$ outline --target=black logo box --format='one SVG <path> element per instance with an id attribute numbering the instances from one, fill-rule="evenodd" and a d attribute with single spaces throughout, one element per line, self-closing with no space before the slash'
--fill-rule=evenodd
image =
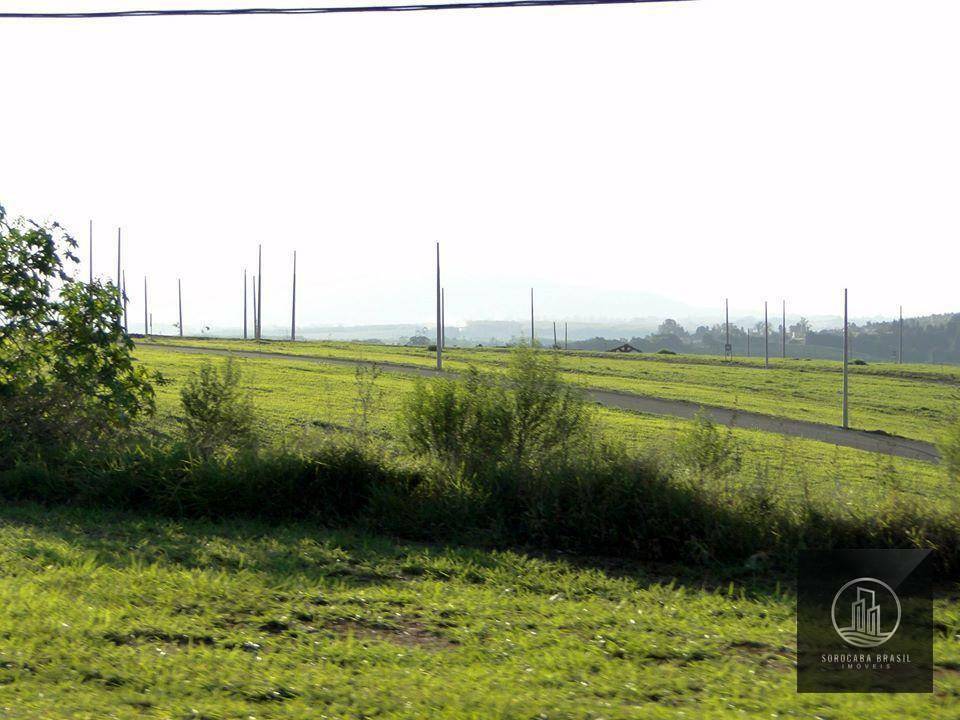
<path id="1" fill-rule="evenodd" d="M 823 693 L 929 693 L 933 690 L 932 560 L 930 550 L 908 550 L 853 549 L 830 551 L 803 551 L 799 557 L 797 610 L 798 632 L 797 691 Z"/>

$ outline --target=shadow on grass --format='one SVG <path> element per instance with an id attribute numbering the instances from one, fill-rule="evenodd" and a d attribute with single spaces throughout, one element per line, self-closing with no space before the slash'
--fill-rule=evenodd
<path id="1" fill-rule="evenodd" d="M 473 584 L 503 584 L 533 592 L 552 592 L 559 582 L 569 589 L 572 578 L 585 595 L 620 594 L 625 584 L 637 590 L 664 584 L 706 592 L 729 593 L 733 582 L 737 592 L 750 596 L 793 597 L 794 576 L 785 570 L 751 569 L 734 565 L 707 568 L 553 552 L 519 546 L 498 548 L 480 541 L 472 545 L 412 542 L 369 531 L 360 526 L 330 527 L 311 521 L 291 521 L 172 519 L 151 514 L 78 507 L 47 507 L 29 503 L 16 503 L 0 507 L 0 526 L 20 527 L 51 541 L 61 541 L 86 554 L 93 554 L 96 564 L 119 569 L 152 564 L 193 570 L 244 571 L 263 576 L 272 584 L 301 583 L 305 585 L 334 581 L 348 588 L 406 583 L 416 579 L 457 580 Z M 59 555 L 44 557 L 51 565 L 65 562 Z"/>

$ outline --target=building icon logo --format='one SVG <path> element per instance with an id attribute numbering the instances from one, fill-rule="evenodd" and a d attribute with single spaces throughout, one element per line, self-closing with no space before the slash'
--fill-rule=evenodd
<path id="1" fill-rule="evenodd" d="M 864 577 L 849 581 L 834 596 L 831 611 L 833 626 L 836 631 L 847 644 L 860 648 L 871 648 L 880 646 L 893 637 L 899 627 L 901 618 L 901 605 L 898 597 L 891 587 L 883 582 L 874 578 Z"/>

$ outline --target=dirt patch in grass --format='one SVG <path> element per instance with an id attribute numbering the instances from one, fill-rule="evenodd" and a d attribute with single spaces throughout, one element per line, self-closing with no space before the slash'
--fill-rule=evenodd
<path id="1" fill-rule="evenodd" d="M 116 645 L 133 645 L 140 642 L 163 643 L 180 646 L 214 645 L 214 639 L 208 635 L 191 635 L 179 633 L 173 634 L 151 629 L 136 629 L 127 633 L 109 632 L 104 635 L 104 639 Z"/>
<path id="2" fill-rule="evenodd" d="M 391 625 L 379 623 L 369 623 L 353 620 L 339 620 L 325 627 L 340 636 L 351 636 L 362 641 L 371 641 L 388 642 L 402 646 L 436 650 L 456 647 L 459 643 L 443 636 L 417 621 L 409 621 Z"/>
<path id="3" fill-rule="evenodd" d="M 793 671 L 796 665 L 796 656 L 794 650 L 786 647 L 772 645 L 767 643 L 749 640 L 731 642 L 728 648 L 753 662 L 757 662 L 762 667 L 781 672 Z"/>

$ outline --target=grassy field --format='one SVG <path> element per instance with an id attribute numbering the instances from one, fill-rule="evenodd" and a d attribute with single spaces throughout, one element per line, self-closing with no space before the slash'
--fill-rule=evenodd
<path id="1" fill-rule="evenodd" d="M 788 496 L 808 491 L 814 494 L 830 493 L 844 503 L 855 495 L 868 502 L 879 499 L 896 487 L 917 496 L 923 502 L 935 502 L 949 495 L 939 467 L 923 462 L 888 457 L 859 450 L 756 431 L 734 430 L 744 449 L 743 481 L 762 480 L 778 483 L 778 493 Z M 311 428 L 350 427 L 356 420 L 356 374 L 354 368 L 284 359 L 238 359 L 246 386 L 253 396 L 263 433 L 278 441 L 294 442 Z M 689 423 L 682 421 L 601 408 L 600 419 L 609 432 L 636 448 L 661 447 Z M 171 417 L 177 411 L 179 388 L 186 375 L 200 364 L 203 356 L 141 345 L 136 354 L 150 367 L 160 371 L 170 382 L 159 389 L 158 403 L 161 416 Z M 415 379 L 395 374 L 382 374 L 377 382 L 380 390 L 379 408 L 371 417 L 372 427 L 381 434 L 390 435 L 395 427 L 395 415 L 404 394 L 411 389 Z M 223 358 L 210 356 L 217 363 Z"/>
<path id="2" fill-rule="evenodd" d="M 774 359 L 769 370 L 763 369 L 763 360 L 742 358 L 733 363 L 707 356 L 617 355 L 598 353 L 559 353 L 558 359 L 566 380 L 587 387 L 698 402 L 835 425 L 840 423 L 841 364 L 833 361 Z M 877 430 L 934 443 L 960 403 L 960 367 L 886 364 L 851 365 L 850 420 L 852 428 Z M 424 349 L 336 342 L 265 342 L 219 340 L 182 340 L 183 345 L 270 351 L 308 356 L 351 359 L 359 357 L 378 362 L 433 366 L 436 360 Z M 456 371 L 472 365 L 496 369 L 506 363 L 507 349 L 449 349 L 445 354 L 445 366 Z"/>
<path id="3" fill-rule="evenodd" d="M 349 530 L 331 531 L 308 525 L 177 522 L 101 512 L 40 509 L 28 506 L 0 510 L 0 717 L 11 718 L 525 718 L 749 718 L 960 717 L 960 604 L 943 595 L 936 603 L 935 695 L 796 695 L 794 601 L 789 579 L 750 576 L 706 577 L 675 568 L 614 567 L 599 561 L 537 558 L 524 554 L 408 544 Z"/>
<path id="4" fill-rule="evenodd" d="M 707 570 L 478 547 L 424 545 L 373 534 L 359 527 L 325 528 L 313 523 L 183 521 L 97 510 L 12 505 L 0 508 L 0 718 L 413 718 L 780 718 L 960 718 L 960 601 L 955 584 L 939 587 L 935 604 L 935 693 L 931 695 L 803 695 L 795 693 L 795 594 L 791 575 L 737 564 Z M 736 483 L 766 483 L 784 504 L 804 492 L 822 496 L 852 515 L 872 511 L 896 489 L 932 510 L 953 499 L 938 466 L 759 432 L 735 430 L 745 461 Z M 272 444 L 308 443 L 310 434 L 359 424 L 357 369 L 292 359 L 240 358 L 244 386 L 252 395 L 261 434 Z M 158 390 L 158 422 L 163 430 L 174 430 L 183 380 L 209 356 L 181 353 L 141 343 L 136 359 L 168 379 Z M 642 451 L 668 452 L 672 438 L 690 426 L 685 422 L 601 408 L 599 417 L 605 432 Z M 397 411 L 414 378 L 385 373 L 378 378 L 369 428 L 388 443 L 397 439 Z M 395 363 L 414 351 L 387 348 L 382 355 L 351 345 L 291 346 Z M 761 374 L 756 368 L 730 368 L 672 358 L 646 363 L 656 368 Z M 562 362 L 594 361 L 628 368 L 645 361 L 573 357 Z M 503 363 L 502 351 L 482 354 L 487 365 Z M 879 383 L 902 380 L 874 374 Z"/>

